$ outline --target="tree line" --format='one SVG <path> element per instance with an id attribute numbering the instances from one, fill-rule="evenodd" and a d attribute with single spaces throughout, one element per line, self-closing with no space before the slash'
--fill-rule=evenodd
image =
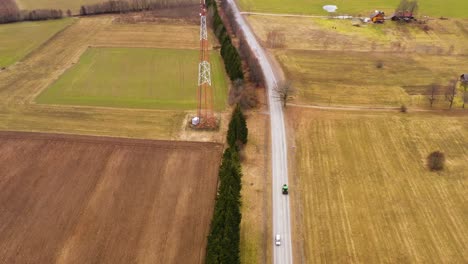
<path id="1" fill-rule="evenodd" d="M 248 66 L 249 80 L 253 82 L 258 86 L 264 83 L 264 78 L 262 70 L 258 59 L 251 49 L 247 42 L 247 40 L 243 32 L 238 28 L 238 24 L 235 20 L 235 16 L 231 6 L 227 4 L 227 1 L 223 0 L 221 2 L 221 6 L 224 11 L 227 18 L 235 34 L 239 40 L 239 49 L 241 57 L 247 64 Z"/>
<path id="2" fill-rule="evenodd" d="M 228 263 L 240 263 L 240 237 L 241 209 L 241 180 L 242 174 L 239 153 L 241 145 L 247 143 L 248 130 L 246 124 L 245 117 L 239 105 L 237 105 L 232 114 L 227 135 L 227 139 L 229 146 L 224 152 L 219 172 L 220 183 L 215 205 L 214 213 L 210 228 L 210 232 L 208 238 L 205 263 L 209 264 Z"/>
<path id="3" fill-rule="evenodd" d="M 84 5 L 80 7 L 80 15 L 84 16 L 87 15 L 92 15 L 110 13 L 120 13 L 133 12 L 146 11 L 164 8 L 178 7 L 197 4 L 199 2 L 196 0 L 110 0 L 101 3 L 89 5 Z"/>
<path id="4" fill-rule="evenodd" d="M 212 14 L 213 28 L 215 34 L 221 44 L 221 55 L 224 61 L 226 71 L 231 81 L 239 79 L 244 79 L 244 75 L 242 69 L 242 61 L 240 56 L 237 50 L 232 43 L 231 37 L 230 37 L 222 20 L 219 14 L 217 4 L 215 0 L 207 0 L 206 4 Z"/>
<path id="5" fill-rule="evenodd" d="M 24 10 L 20 10 L 16 4 L 15 0 L 2 0 L 0 3 L 0 24 L 5 23 L 10 23 L 24 21 L 33 21 L 53 19 L 58 19 L 63 17 L 63 12 L 59 9 L 46 9 Z"/>
<path id="6" fill-rule="evenodd" d="M 444 85 L 437 83 L 432 83 L 427 89 L 426 95 L 429 102 L 431 109 L 437 100 L 441 100 L 440 95 L 444 95 L 442 100 L 448 101 L 449 109 L 452 109 L 454 103 L 459 96 L 463 108 L 465 108 L 465 104 L 468 103 L 468 81 L 464 78 L 463 74 L 459 79 L 455 78 L 449 79 L 448 85 Z"/>

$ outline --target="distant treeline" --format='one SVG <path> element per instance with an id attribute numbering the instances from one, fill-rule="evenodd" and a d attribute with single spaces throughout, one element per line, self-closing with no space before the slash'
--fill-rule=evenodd
<path id="1" fill-rule="evenodd" d="M 63 18 L 63 12 L 58 9 L 48 9 L 26 10 L 20 10 L 16 4 L 14 0 L 0 0 L 0 23 L 9 23 L 23 21 L 31 21 L 53 19 Z"/>
<path id="2" fill-rule="evenodd" d="M 108 1 L 102 1 L 102 3 L 81 6 L 80 11 L 80 15 L 90 15 L 110 13 L 118 13 L 133 12 L 151 10 L 166 8 L 178 7 L 195 5 L 199 3 L 199 0 L 112 0 Z M 0 0 L 0 23 L 9 23 L 23 21 L 32 21 L 62 18 L 64 15 L 71 16 L 73 11 L 69 10 L 65 12 L 59 9 L 47 9 L 25 10 L 20 10 L 14 0 Z"/>
<path id="3" fill-rule="evenodd" d="M 80 11 L 80 15 L 90 15 L 110 13 L 119 13 L 132 12 L 152 10 L 164 8 L 178 7 L 197 4 L 200 0 L 111 0 L 96 4 L 90 5 L 85 5 L 81 6 Z"/>

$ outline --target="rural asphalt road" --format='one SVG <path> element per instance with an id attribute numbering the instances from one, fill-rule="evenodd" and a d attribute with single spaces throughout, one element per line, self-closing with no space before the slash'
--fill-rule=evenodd
<path id="1" fill-rule="evenodd" d="M 292 242 L 290 216 L 289 197 L 281 193 L 282 184 L 288 183 L 287 145 L 282 103 L 277 99 L 275 89 L 279 80 L 275 75 L 271 64 L 265 52 L 258 42 L 255 36 L 239 10 L 234 0 L 226 0 L 232 9 L 239 27 L 243 32 L 251 49 L 259 60 L 263 72 L 265 77 L 265 84 L 268 90 L 268 98 L 270 113 L 272 161 L 272 183 L 273 213 L 273 238 L 278 233 L 281 237 L 281 245 L 276 247 L 273 240 L 268 242 L 272 245 L 274 253 L 274 263 L 283 264 L 287 264 L 292 263 Z M 294 192 L 293 185 L 290 191 Z"/>

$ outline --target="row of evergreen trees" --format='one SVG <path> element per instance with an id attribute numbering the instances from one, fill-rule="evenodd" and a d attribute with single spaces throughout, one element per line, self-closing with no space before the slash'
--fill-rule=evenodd
<path id="1" fill-rule="evenodd" d="M 237 50 L 232 43 L 232 41 L 220 16 L 218 11 L 217 4 L 215 0 L 206 0 L 207 7 L 213 12 L 213 29 L 217 38 L 221 44 L 221 55 L 224 61 L 226 70 L 231 81 L 238 79 L 244 79 L 242 68 L 241 58 Z"/>
<path id="2" fill-rule="evenodd" d="M 238 150 L 241 144 L 246 144 L 248 131 L 246 125 L 245 118 L 238 104 L 232 114 L 227 137 L 229 145 L 229 147 L 225 150 L 219 172 L 220 184 L 217 197 L 207 245 L 206 259 L 205 263 L 210 264 L 220 264 L 218 263 L 233 264 L 240 263 L 240 234 L 241 212 L 241 180 L 242 174 Z"/>

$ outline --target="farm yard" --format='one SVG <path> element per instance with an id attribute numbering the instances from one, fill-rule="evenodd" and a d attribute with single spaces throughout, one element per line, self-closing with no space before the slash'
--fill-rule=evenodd
<path id="1" fill-rule="evenodd" d="M 196 108 L 196 99 L 193 95 L 193 88 L 197 81 L 197 71 L 193 70 L 197 68 L 199 52 L 194 50 L 154 49 L 142 48 L 90 48 L 82 55 L 78 64 L 62 75 L 60 79 L 37 98 L 37 103 L 58 104 L 87 105 L 138 108 L 149 108 L 173 110 L 188 110 Z M 214 91 L 215 108 L 222 111 L 226 107 L 227 89 L 222 61 L 219 54 L 212 52 L 211 56 L 212 70 L 212 80 Z"/>
<path id="2" fill-rule="evenodd" d="M 240 0 L 239 2 L 243 11 L 252 12 L 282 13 L 297 14 L 320 15 L 329 15 L 323 10 L 322 6 L 329 4 L 333 4 L 338 6 L 337 13 L 342 14 L 355 15 L 366 15 L 376 10 L 382 10 L 389 14 L 393 13 L 400 0 L 387 0 L 383 1 L 365 0 L 332 1 L 320 0 L 289 0 L 285 1 L 275 0 Z M 440 16 L 458 18 L 468 18 L 468 14 L 464 11 L 468 9 L 468 2 L 459 0 L 426 0 L 424 1 L 419 1 L 420 13 L 427 16 L 440 17 Z"/>
<path id="3" fill-rule="evenodd" d="M 52 36 L 71 24 L 76 21 L 72 19 L 60 19 L 62 20 L 57 20 L 34 22 L 27 22 L 8 24 L 0 24 L 0 50 L 0 68 L 6 67 L 18 61 L 52 37 Z M 6 37 L 14 35 L 14 38 Z"/>
<path id="4" fill-rule="evenodd" d="M 450 80 L 457 77 L 468 68 L 468 49 L 464 43 L 468 40 L 468 20 L 432 20 L 427 23 L 431 29 L 427 33 L 416 25 L 399 25 L 390 21 L 382 25 L 366 25 L 354 28 L 349 20 L 336 20 L 315 18 L 275 17 L 251 15 L 247 18 L 264 44 L 280 63 L 287 79 L 290 79 L 297 90 L 293 102 L 303 104 L 339 105 L 392 106 L 406 105 L 413 107 L 429 107 L 428 92 L 434 82 L 444 87 L 438 91 L 434 107 L 439 108 L 447 108 L 449 104 L 445 101 L 444 94 Z M 269 37 L 273 33 L 284 37 L 282 43 L 273 43 Z M 461 107 L 462 99 L 461 87 L 454 104 Z M 294 31 L 287 30 L 294 26 Z"/>
<path id="5" fill-rule="evenodd" d="M 0 263 L 9 263 L 203 263 L 206 240 L 213 211 L 217 182 L 217 173 L 223 148 L 221 144 L 120 139 L 103 137 L 71 136 L 32 133 L 0 132 L 0 206 L 1 210 L 0 219 L 2 234 L 0 238 Z"/>
<path id="6" fill-rule="evenodd" d="M 304 263 L 343 262 L 374 263 L 464 263 L 468 258 L 467 251 L 468 226 L 466 222 L 468 169 L 468 116 L 460 114 L 414 114 L 382 113 L 306 110 L 293 107 L 287 110 L 291 133 L 295 134 L 292 156 L 295 174 L 294 183 L 291 188 L 297 192 L 292 193 L 298 213 L 296 217 L 298 230 L 296 239 Z M 426 155 L 435 150 L 439 150 L 446 154 L 446 169 L 441 172 L 430 172 L 426 166 Z"/>

